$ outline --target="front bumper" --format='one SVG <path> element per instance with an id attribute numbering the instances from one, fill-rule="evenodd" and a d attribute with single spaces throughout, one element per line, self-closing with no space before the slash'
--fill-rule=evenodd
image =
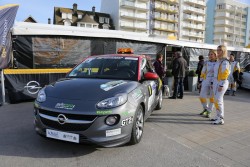
<path id="1" fill-rule="evenodd" d="M 79 143 L 92 143 L 106 147 L 111 147 L 115 146 L 122 145 L 130 141 L 131 134 L 133 122 L 125 125 L 126 126 L 122 125 L 122 121 L 130 117 L 134 117 L 135 113 L 135 107 L 128 104 L 112 109 L 112 114 L 119 115 L 119 122 L 115 125 L 111 126 L 105 125 L 105 120 L 108 115 L 82 115 L 78 116 L 73 114 L 62 112 L 64 114 L 68 117 L 76 118 L 76 119 L 81 117 L 81 119 L 86 117 L 90 123 L 82 124 L 69 124 L 65 123 L 64 125 L 59 124 L 59 122 L 51 120 L 45 119 L 43 114 L 41 117 L 41 113 L 48 115 L 50 115 L 43 110 L 53 113 L 56 119 L 56 115 L 61 114 L 58 112 L 50 111 L 49 109 L 45 109 L 40 106 L 35 106 L 34 111 L 35 115 L 34 124 L 36 132 L 42 136 L 46 136 L 46 129 L 54 130 L 71 133 L 79 135 Z M 114 130 L 118 130 L 116 129 L 120 129 L 120 133 L 112 135 L 107 135 L 107 131 Z M 94 120 L 91 122 L 92 118 Z"/>

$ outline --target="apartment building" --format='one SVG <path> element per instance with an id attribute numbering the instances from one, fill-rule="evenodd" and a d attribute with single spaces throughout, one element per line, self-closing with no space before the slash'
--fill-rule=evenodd
<path id="1" fill-rule="evenodd" d="M 109 13 L 114 21 L 115 29 L 118 30 L 148 33 L 148 34 L 175 40 L 178 39 L 182 40 L 200 42 L 204 42 L 205 32 L 205 13 L 206 5 L 205 0 L 102 0 L 101 12 Z"/>
<path id="2" fill-rule="evenodd" d="M 210 13 L 207 15 L 206 38 L 206 43 L 217 44 L 221 44 L 229 46 L 240 47 L 244 47 L 248 45 L 250 40 L 249 38 L 250 20 L 250 9 L 248 5 L 232 0 L 209 0 L 207 3 L 207 13 Z"/>
<path id="3" fill-rule="evenodd" d="M 191 41 L 195 42 L 204 43 L 205 41 L 205 37 L 206 13 L 206 4 L 205 0 L 180 0 L 179 20 L 179 40 Z"/>
<path id="4" fill-rule="evenodd" d="M 150 0 L 102 0 L 101 8 L 101 12 L 108 13 L 111 15 L 116 30 L 128 31 L 142 33 L 149 33 L 149 18 Z"/>
<path id="5" fill-rule="evenodd" d="M 168 39 L 177 39 L 178 33 L 178 26 L 179 20 L 178 22 L 179 16 L 179 0 L 151 0 L 150 3 L 150 20 L 149 33 L 154 35 L 166 37 Z"/>

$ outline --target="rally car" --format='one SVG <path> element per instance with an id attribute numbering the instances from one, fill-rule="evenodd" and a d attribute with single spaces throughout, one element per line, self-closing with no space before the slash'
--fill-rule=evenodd
<path id="1" fill-rule="evenodd" d="M 157 109 L 161 109 L 162 103 L 162 83 L 158 76 L 153 70 L 151 63 L 146 56 L 142 55 L 126 54 L 115 54 L 111 55 L 106 55 L 92 56 L 87 58 L 68 73 L 65 78 L 46 86 L 40 90 L 35 101 L 34 110 L 34 121 L 35 129 L 37 133 L 48 138 L 78 143 L 82 143 L 91 142 L 106 147 L 117 146 L 127 143 L 136 144 L 140 142 L 143 134 L 144 122 L 149 117 L 153 110 Z"/>

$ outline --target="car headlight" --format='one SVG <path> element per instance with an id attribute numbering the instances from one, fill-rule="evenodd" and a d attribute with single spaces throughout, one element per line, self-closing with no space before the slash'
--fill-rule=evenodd
<path id="1" fill-rule="evenodd" d="M 97 108 L 103 109 L 112 108 L 116 108 L 114 107 L 120 106 L 126 103 L 127 101 L 127 94 L 119 94 L 114 97 L 103 100 L 97 104 Z"/>
<path id="2" fill-rule="evenodd" d="M 44 88 L 40 90 L 37 96 L 37 99 L 35 99 L 39 102 L 43 102 L 46 101 L 46 96 L 45 89 Z"/>

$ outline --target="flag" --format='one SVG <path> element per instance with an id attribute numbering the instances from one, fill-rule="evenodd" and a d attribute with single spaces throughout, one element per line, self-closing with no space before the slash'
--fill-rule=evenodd
<path id="1" fill-rule="evenodd" d="M 17 11 L 19 6 L 14 4 L 10 4 L 8 5 L 0 6 L 0 69 L 3 69 L 8 67 L 11 61 L 12 54 L 11 51 L 11 37 L 10 30 L 12 27 L 13 26 Z"/>

